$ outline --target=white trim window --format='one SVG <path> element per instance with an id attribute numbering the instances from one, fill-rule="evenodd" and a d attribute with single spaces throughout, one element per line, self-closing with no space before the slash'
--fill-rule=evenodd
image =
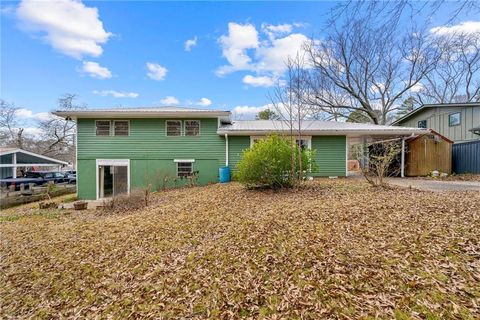
<path id="1" fill-rule="evenodd" d="M 200 121 L 198 120 L 184 120 L 184 132 L 185 136 L 199 136 L 200 134 Z"/>
<path id="2" fill-rule="evenodd" d="M 181 136 L 182 134 L 182 121 L 180 120 L 166 120 L 166 136 Z"/>
<path id="3" fill-rule="evenodd" d="M 109 136 L 110 134 L 110 120 L 97 120 L 95 121 L 96 129 L 96 136 Z"/>
<path id="4" fill-rule="evenodd" d="M 193 159 L 187 159 L 185 160 L 173 160 L 176 164 L 176 169 L 177 173 L 176 176 L 180 178 L 185 177 L 187 177 L 193 174 L 193 164 L 195 160 Z"/>
<path id="5" fill-rule="evenodd" d="M 115 120 L 113 125 L 114 130 L 114 136 L 128 136 L 129 134 L 129 121 L 127 120 Z"/>

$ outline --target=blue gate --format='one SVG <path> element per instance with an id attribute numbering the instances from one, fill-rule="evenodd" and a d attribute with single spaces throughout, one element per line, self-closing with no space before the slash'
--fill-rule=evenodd
<path id="1" fill-rule="evenodd" d="M 469 142 L 461 143 L 457 143 L 453 144 L 452 151 L 453 172 L 460 174 L 467 173 L 480 174 L 480 140 L 477 140 Z"/>

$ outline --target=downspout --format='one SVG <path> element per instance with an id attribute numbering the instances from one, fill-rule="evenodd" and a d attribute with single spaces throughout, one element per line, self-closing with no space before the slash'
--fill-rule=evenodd
<path id="1" fill-rule="evenodd" d="M 225 159 L 225 165 L 228 166 L 229 166 L 229 149 L 228 134 L 225 134 L 225 144 L 226 148 Z"/>

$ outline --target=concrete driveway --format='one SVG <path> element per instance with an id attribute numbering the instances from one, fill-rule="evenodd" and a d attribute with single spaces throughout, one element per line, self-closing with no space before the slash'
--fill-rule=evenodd
<path id="1" fill-rule="evenodd" d="M 436 191 L 480 191 L 480 182 L 456 181 L 443 181 L 424 179 L 397 178 L 389 178 L 388 181 L 389 184 L 398 186 L 403 187 L 409 187 L 421 190 Z"/>

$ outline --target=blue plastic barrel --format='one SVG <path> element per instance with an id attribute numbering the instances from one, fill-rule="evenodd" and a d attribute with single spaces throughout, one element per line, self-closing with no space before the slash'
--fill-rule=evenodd
<path id="1" fill-rule="evenodd" d="M 219 168 L 219 179 L 220 183 L 225 183 L 230 182 L 230 169 L 228 166 L 224 166 Z"/>

